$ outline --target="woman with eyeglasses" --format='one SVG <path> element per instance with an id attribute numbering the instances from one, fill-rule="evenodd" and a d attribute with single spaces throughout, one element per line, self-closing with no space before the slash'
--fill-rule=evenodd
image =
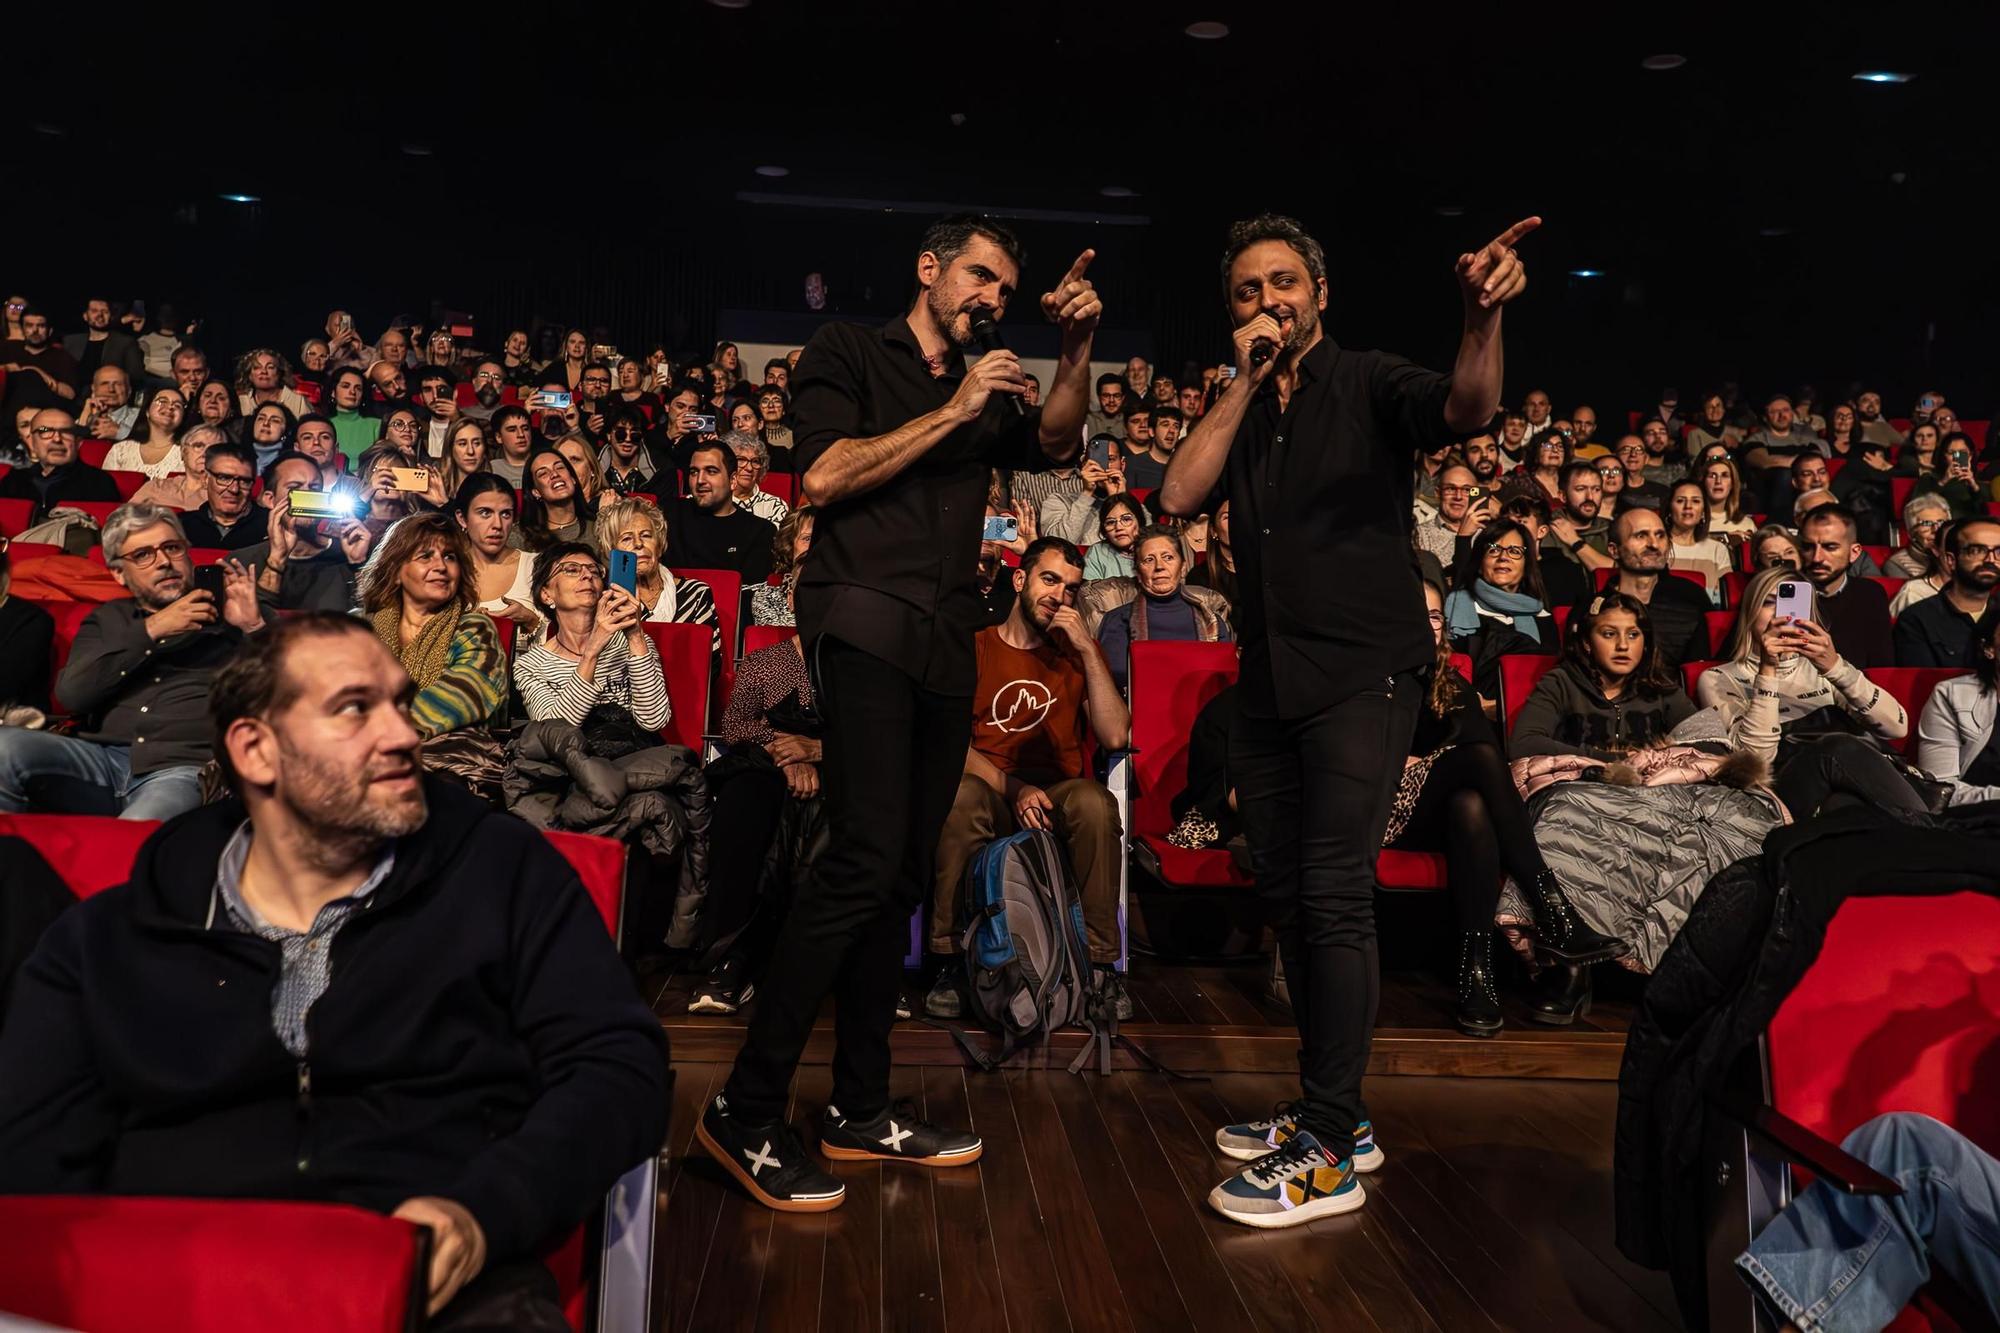
<path id="1" fill-rule="evenodd" d="M 606 443 L 598 454 L 598 466 L 602 473 L 606 489 L 622 497 L 637 491 L 652 491 L 655 471 L 650 452 L 645 441 L 646 425 L 642 414 L 636 407 L 614 407 L 610 415 Z"/>
<path id="2" fill-rule="evenodd" d="M 1492 522 L 1475 535 L 1453 578 L 1454 589 L 1444 601 L 1443 611 L 1454 650 L 1471 656 L 1480 694 L 1487 700 L 1498 699 L 1500 658 L 1517 653 L 1548 655 L 1556 650 L 1556 634 L 1534 540 L 1525 525 L 1516 520 L 1503 518 Z"/>
<path id="3" fill-rule="evenodd" d="M 624 589 L 605 586 L 604 572 L 593 549 L 582 542 L 564 541 L 548 546 L 535 560 L 532 589 L 535 606 L 547 617 L 547 630 L 516 655 L 515 680 L 530 720 L 560 719 L 581 727 L 594 707 L 608 703 L 626 709 L 642 729 L 657 731 L 667 726 L 672 711 L 659 654 L 643 629 L 644 607 Z"/>
<path id="4" fill-rule="evenodd" d="M 1128 492 L 1121 491 L 1105 496 L 1098 504 L 1098 530 L 1101 541 L 1088 547 L 1084 572 L 1085 582 L 1103 578 L 1136 577 L 1135 550 L 1139 534 L 1151 520 L 1146 505 Z"/>
<path id="5" fill-rule="evenodd" d="M 111 447 L 101 465 L 105 471 L 143 472 L 153 482 L 187 470 L 180 441 L 186 414 L 185 400 L 176 389 L 164 388 L 155 391 L 148 400 L 145 411 L 128 436 Z"/>
<path id="6" fill-rule="evenodd" d="M 460 417 L 446 431 L 442 466 L 435 469 L 439 477 L 442 496 L 455 497 L 468 478 L 487 469 L 489 447 L 484 423 L 474 418 Z"/>
<path id="7" fill-rule="evenodd" d="M 180 437 L 179 447 L 185 471 L 149 481 L 133 495 L 132 501 L 164 505 L 184 511 L 199 509 L 208 502 L 210 478 L 205 464 L 209 445 L 227 442 L 226 434 L 214 427 L 196 423 Z"/>

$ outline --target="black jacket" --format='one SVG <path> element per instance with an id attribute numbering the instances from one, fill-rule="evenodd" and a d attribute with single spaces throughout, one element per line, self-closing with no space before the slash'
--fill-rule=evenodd
<path id="1" fill-rule="evenodd" d="M 130 597 L 104 603 L 88 614 L 79 629 L 54 694 L 68 709 L 87 720 L 79 738 L 101 744 L 129 746 L 131 769 L 135 777 L 171 767 L 203 765 L 210 758 L 213 728 L 207 703 L 215 674 L 234 658 L 243 640 L 242 632 L 225 621 L 157 640 L 147 633 L 148 612 Z"/>
<path id="2" fill-rule="evenodd" d="M 16 468 L 0 479 L 0 498 L 27 499 L 34 504 L 32 522 L 40 523 L 57 505 L 81 501 L 117 503 L 123 500 L 115 483 L 106 472 L 74 459 L 43 478 L 38 466 Z"/>
<path id="3" fill-rule="evenodd" d="M 639 999 L 579 879 L 539 833 L 442 780 L 425 778 L 429 821 L 397 844 L 394 870 L 333 939 L 333 981 L 309 1014 L 309 1061 L 295 1062 L 272 1031 L 271 996 L 281 963 L 277 944 L 210 922 L 216 863 L 245 810 L 233 800 L 170 820 L 142 848 L 129 883 L 82 902 L 54 923 L 20 973 L 0 1038 L 0 1192 L 76 1192 L 335 1200 L 387 1211 L 414 1195 L 458 1200 L 482 1225 L 494 1261 L 527 1256 L 586 1217 L 621 1173 L 659 1148 L 667 1128 L 667 1047 L 660 1024 Z"/>
<path id="4" fill-rule="evenodd" d="M 1683 1316 L 1693 1330 L 1707 1328 L 1701 1167 L 1710 1095 L 1722 1091 L 1730 1073 L 1819 954 L 1828 924 L 1844 899 L 1858 894 L 1932 894 L 1971 890 L 2000 894 L 2000 803 L 1955 807 L 1939 817 L 1901 816 L 1870 808 L 1849 809 L 1772 832 L 1761 856 L 1740 861 L 1711 879 L 1647 985 L 1630 1027 L 1620 1076 L 1614 1162 L 1617 1247 L 1642 1266 L 1670 1270 Z"/>

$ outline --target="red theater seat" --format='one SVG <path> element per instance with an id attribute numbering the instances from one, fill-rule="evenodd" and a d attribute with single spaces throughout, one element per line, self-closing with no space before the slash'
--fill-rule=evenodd
<path id="1" fill-rule="evenodd" d="M 719 688 L 718 709 L 725 706 L 735 678 L 736 661 L 741 652 L 742 577 L 734 571 L 671 567 L 676 577 L 691 577 L 708 584 L 712 591 L 716 608 L 721 645 L 717 684 Z M 703 726 L 708 729 L 711 719 L 704 719 Z"/>
<path id="2" fill-rule="evenodd" d="M 1869 580 L 1880 586 L 1892 601 L 1907 580 L 1889 576 L 1871 576 Z"/>
<path id="3" fill-rule="evenodd" d="M 110 441 L 85 438 L 78 441 L 78 457 L 91 467 L 101 469 L 114 442 Z"/>
<path id="4" fill-rule="evenodd" d="M 0 534 L 11 538 L 17 536 L 30 526 L 33 514 L 33 503 L 25 499 L 0 499 Z"/>
<path id="5" fill-rule="evenodd" d="M 1173 826 L 1172 801 L 1187 785 L 1188 741 L 1197 713 L 1238 676 L 1236 648 L 1230 644 L 1145 641 L 1131 645 L 1131 709 L 1134 794 L 1131 805 L 1131 834 L 1134 846 L 1155 864 L 1160 880 L 1175 887 L 1248 886 L 1251 882 L 1226 851 L 1214 848 L 1190 850 L 1174 847 L 1165 838 Z"/>
<path id="6" fill-rule="evenodd" d="M 794 506 L 797 492 L 797 483 L 792 473 L 772 471 L 767 474 L 758 485 L 765 492 L 785 501 L 788 506 Z"/>
<path id="7" fill-rule="evenodd" d="M 55 630 L 52 642 L 52 683 L 59 677 L 68 660 L 76 635 L 83 622 L 100 603 L 70 601 L 70 602 L 41 603 L 55 620 Z M 61 699 L 51 699 L 57 712 L 65 711 Z"/>
<path id="8" fill-rule="evenodd" d="M 1508 654 L 1500 658 L 1500 698 L 1497 702 L 1509 736 L 1521 707 L 1543 675 L 1557 665 L 1559 656 L 1551 654 L 1523 654 Z"/>
<path id="9" fill-rule="evenodd" d="M 743 657 L 748 657 L 766 647 L 786 641 L 797 633 L 796 627 L 784 626 L 749 625 L 744 627 Z"/>
<path id="10" fill-rule="evenodd" d="M 98 501 L 64 501 L 60 507 L 73 508 L 89 515 L 101 526 L 107 522 L 110 516 L 122 503 Z"/>
<path id="11" fill-rule="evenodd" d="M 1735 613 L 1731 611 L 1710 611 L 1704 613 L 1712 656 L 1717 658 L 1721 657 L 1735 622 Z"/>
<path id="12" fill-rule="evenodd" d="M 1955 668 L 1877 667 L 1866 670 L 1866 676 L 1893 696 L 1902 704 L 1908 716 L 1909 729 L 1905 738 L 1895 743 L 1899 750 L 1914 755 L 1918 720 L 1932 693 L 1941 682 L 1965 674 L 1963 670 Z"/>
<path id="13" fill-rule="evenodd" d="M 150 479 L 144 472 L 117 470 L 109 470 L 107 473 L 123 498 L 129 501 Z"/>
<path id="14" fill-rule="evenodd" d="M 686 746 L 702 755 L 710 695 L 710 669 L 713 658 L 712 629 L 706 625 L 648 622 L 642 626 L 659 650 L 673 714 L 661 734 L 666 740 Z"/>
<path id="15" fill-rule="evenodd" d="M 1716 661 L 1694 661 L 1681 664 L 1685 691 L 1690 700 L 1697 700 L 1697 682 L 1708 669 L 1724 664 Z"/>

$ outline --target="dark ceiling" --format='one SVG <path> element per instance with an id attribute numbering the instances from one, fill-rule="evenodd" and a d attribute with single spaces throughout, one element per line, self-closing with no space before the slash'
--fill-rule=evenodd
<path id="1" fill-rule="evenodd" d="M 265 8 L 181 16 L 150 28 L 93 20 L 89 35 L 10 18 L 14 50 L 46 49 L 41 95 L 17 96 L 0 122 L 7 181 L 27 187 L 6 226 L 31 228 L 38 263 L 0 278 L 62 312 L 92 283 L 198 306 L 232 336 L 298 340 L 336 303 L 373 320 L 437 300 L 509 323 L 537 315 L 696 345 L 745 309 L 799 310 L 804 273 L 824 272 L 843 314 L 875 315 L 901 302 L 921 213 L 964 204 L 1016 215 L 1033 251 L 1029 287 L 1094 243 L 1112 324 L 1168 362 L 1216 355 L 1221 333 L 1213 264 L 1227 220 L 1268 207 L 1298 214 L 1328 242 L 1336 337 L 1447 359 L 1455 328 L 1450 259 L 1527 212 L 1546 221 L 1524 248 L 1535 287 L 1509 321 L 1515 381 L 1546 380 L 1557 396 L 1641 397 L 1661 382 L 1884 379 L 1894 399 L 1935 377 L 1958 403 L 1986 399 L 1996 358 L 1995 133 L 1991 30 L 1878 5 L 1864 23 L 1821 7 L 1805 19 L 1663 7 L 1649 20 L 1559 20 L 1533 7 L 1055 4 L 958 7 L 753 0 L 742 9 L 684 0 L 646 8 L 571 6 L 452 19 L 372 9 L 306 23 Z M 1861 68 L 1912 72 L 1903 86 L 1856 82 Z M 1227 23 L 1225 39 L 1196 41 L 1183 30 L 1197 19 Z M 1671 51 L 1687 63 L 1666 73 L 1641 68 L 1642 57 Z"/>

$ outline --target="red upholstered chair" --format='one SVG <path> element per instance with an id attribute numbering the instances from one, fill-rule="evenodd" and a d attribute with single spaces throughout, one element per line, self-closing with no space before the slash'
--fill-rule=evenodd
<path id="1" fill-rule="evenodd" d="M 710 696 L 710 670 L 713 657 L 712 632 L 709 626 L 645 621 L 643 628 L 659 650 L 673 714 L 661 734 L 667 740 L 693 749 L 703 755 Z"/>
<path id="2" fill-rule="evenodd" d="M 1708 634 L 1708 640 L 1712 655 L 1720 659 L 1735 623 L 1736 613 L 1732 611 L 1710 611 L 1704 613 Z"/>
<path id="3" fill-rule="evenodd" d="M 1507 654 L 1500 658 L 1500 698 L 1497 702 L 1507 730 L 1510 736 L 1520 708 L 1541 678 L 1557 665 L 1559 656 L 1551 654 L 1523 654 Z"/>
<path id="4" fill-rule="evenodd" d="M 492 618 L 500 644 L 504 653 L 511 659 L 513 655 L 517 624 L 510 616 L 494 616 Z"/>
<path id="5" fill-rule="evenodd" d="M 1901 578 L 1889 576 L 1871 576 L 1868 580 L 1877 584 L 1892 601 L 1907 580 Z"/>
<path id="6" fill-rule="evenodd" d="M 1730 608 L 1740 608 L 1749 577 L 1748 573 L 1740 571 L 1730 571 L 1724 575 L 1725 601 Z M 1744 549 L 1748 549 L 1747 542 Z"/>
<path id="7" fill-rule="evenodd" d="M 107 816 L 84 815 L 0 814 L 0 835 L 19 837 L 34 847 L 78 898 L 87 898 L 125 881 L 142 843 L 158 826 L 157 821 L 123 820 Z"/>
<path id="8" fill-rule="evenodd" d="M 716 665 L 718 694 L 716 700 L 718 713 L 725 706 L 734 682 L 736 661 L 741 652 L 742 597 L 742 577 L 734 571 L 671 567 L 676 577 L 692 577 L 709 585 L 713 594 L 721 640 L 720 660 Z M 711 724 L 718 719 L 703 719 L 703 730 L 714 730 Z"/>
<path id="9" fill-rule="evenodd" d="M 1905 738 L 1895 743 L 1900 750 L 1913 756 L 1915 752 L 1918 720 L 1932 693 L 1942 681 L 1966 674 L 1961 668 L 1876 667 L 1865 672 L 1868 678 L 1896 698 L 1907 712 L 1909 729 Z"/>
<path id="10" fill-rule="evenodd" d="M 74 508 L 91 516 L 101 526 L 108 521 L 110 516 L 122 503 L 99 501 L 63 501 L 62 507 Z"/>
<path id="11" fill-rule="evenodd" d="M 759 485 L 765 492 L 785 501 L 788 506 L 793 506 L 797 492 L 796 481 L 792 473 L 773 471 L 766 474 Z"/>
<path id="12" fill-rule="evenodd" d="M 1914 477 L 1896 477 L 1891 479 L 1892 521 L 1900 527 L 1905 505 L 1914 489 L 1918 479 Z"/>
<path id="13" fill-rule="evenodd" d="M 57 680 L 68 660 L 72 644 L 82 623 L 100 603 L 70 601 L 66 602 L 41 603 L 56 622 L 52 642 L 52 684 Z M 56 713 L 67 711 L 59 698 L 51 698 Z"/>
<path id="14" fill-rule="evenodd" d="M 1568 605 L 1559 605 L 1549 609 L 1554 625 L 1557 643 L 1560 644 L 1566 630 L 1567 621 L 1573 608 Z"/>
<path id="15" fill-rule="evenodd" d="M 146 484 L 149 479 L 146 473 L 122 470 L 109 470 L 107 473 L 123 498 L 128 501 Z"/>
<path id="16" fill-rule="evenodd" d="M 190 547 L 189 557 L 192 564 L 197 567 L 202 567 L 220 564 L 232 555 L 231 551 L 221 548 L 210 548 Z"/>
<path id="17" fill-rule="evenodd" d="M 1753 1328 L 1749 1289 L 1724 1268 L 1793 1193 L 1812 1178 L 1825 1178 L 1852 1194 L 1893 1195 L 1896 1184 L 1841 1151 L 1837 1145 L 1859 1125 L 1886 1111 L 1922 1112 L 1956 1129 L 1989 1154 L 2000 1154 L 2000 951 L 2000 899 L 1963 891 L 1927 896 L 1854 897 L 1838 908 L 1817 958 L 1782 1004 L 1723 1106 L 1734 1121 L 1700 1172 L 1705 1179 L 1721 1181 L 1711 1201 L 1719 1230 L 1711 1238 L 1710 1315 L 1716 1333 Z M 1964 1294 L 1935 1279 L 1891 1327 L 1900 1331 L 1984 1327 L 1964 1317 Z"/>
<path id="18" fill-rule="evenodd" d="M 25 499 L 0 499 L 0 534 L 11 538 L 18 535 L 30 526 L 33 513 L 33 503 Z"/>
<path id="19" fill-rule="evenodd" d="M 1848 458 L 1836 456 L 1827 461 L 1829 481 L 1837 479 L 1841 472 L 1846 467 Z"/>
<path id="20" fill-rule="evenodd" d="M 1684 689 L 1690 700 L 1697 700 L 1696 687 L 1701 675 L 1711 668 L 1723 664 L 1716 661 L 1695 661 L 1683 663 L 1681 668 L 1684 682 Z"/>
<path id="21" fill-rule="evenodd" d="M 1173 887 L 1246 887 L 1252 882 L 1222 849 L 1188 850 L 1172 846 L 1166 839 L 1174 824 L 1170 803 L 1186 787 L 1190 731 L 1199 710 L 1237 678 L 1237 656 L 1233 644 L 1144 641 L 1131 645 L 1131 810 L 1127 828 L 1139 863 L 1163 883 Z"/>
<path id="22" fill-rule="evenodd" d="M 84 438 L 78 441 L 78 455 L 81 460 L 93 468 L 101 468 L 114 442 L 110 441 Z"/>
<path id="23" fill-rule="evenodd" d="M 1885 568 L 1895 548 L 1885 545 L 1863 544 L 1862 548 L 1874 562 L 1877 568 Z"/>
<path id="24" fill-rule="evenodd" d="M 52 544 L 14 541 L 10 540 L 7 550 L 11 561 L 17 564 L 23 561 L 65 554 L 63 548 Z"/>
<path id="25" fill-rule="evenodd" d="M 797 633 L 796 628 L 791 626 L 748 625 L 744 627 L 743 650 L 742 656 L 746 658 L 762 649 L 787 640 Z"/>

